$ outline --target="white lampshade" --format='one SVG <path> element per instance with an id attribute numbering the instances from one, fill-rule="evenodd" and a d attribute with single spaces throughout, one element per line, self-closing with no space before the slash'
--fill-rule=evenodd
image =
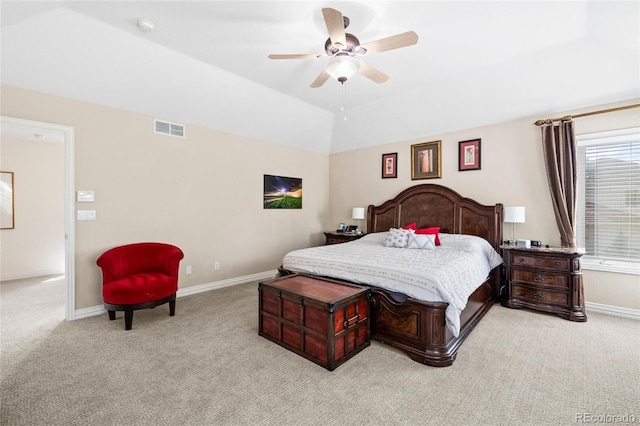
<path id="1" fill-rule="evenodd" d="M 504 215 L 503 222 L 508 223 L 525 223 L 525 207 L 504 207 Z"/>
<path id="2" fill-rule="evenodd" d="M 356 207 L 352 209 L 352 219 L 364 219 L 365 217 L 365 209 L 361 207 Z"/>
<path id="3" fill-rule="evenodd" d="M 338 56 L 330 59 L 326 62 L 324 67 L 326 72 L 334 79 L 343 82 L 350 78 L 358 71 L 360 64 L 359 60 L 356 59 L 349 56 Z"/>

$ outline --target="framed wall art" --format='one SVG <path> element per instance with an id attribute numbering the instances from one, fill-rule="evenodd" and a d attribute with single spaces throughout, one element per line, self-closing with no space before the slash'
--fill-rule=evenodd
<path id="1" fill-rule="evenodd" d="M 476 170 L 481 170 L 481 138 L 459 142 L 459 171 Z"/>
<path id="2" fill-rule="evenodd" d="M 302 179 L 297 178 L 269 175 L 264 175 L 263 209 L 302 209 Z"/>
<path id="3" fill-rule="evenodd" d="M 13 172 L 8 172 L 0 171 L 0 229 L 14 229 L 14 176 Z"/>
<path id="4" fill-rule="evenodd" d="M 411 145 L 411 176 L 412 180 L 422 179 L 441 178 L 441 141 L 435 141 Z"/>
<path id="5" fill-rule="evenodd" d="M 382 154 L 382 178 L 397 178 L 397 153 L 388 153 L 386 154 Z"/>

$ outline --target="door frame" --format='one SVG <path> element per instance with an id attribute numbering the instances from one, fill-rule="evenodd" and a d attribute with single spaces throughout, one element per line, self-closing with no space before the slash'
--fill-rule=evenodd
<path id="1" fill-rule="evenodd" d="M 75 210 L 74 197 L 74 128 L 57 124 L 0 116 L 0 125 L 25 130 L 31 130 L 38 133 L 63 135 L 64 139 L 64 206 L 65 240 L 65 320 L 75 320 L 75 225 L 74 214 Z"/>

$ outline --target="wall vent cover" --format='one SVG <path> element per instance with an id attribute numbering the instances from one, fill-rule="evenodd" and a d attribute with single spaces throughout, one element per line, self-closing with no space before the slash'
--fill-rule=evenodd
<path id="1" fill-rule="evenodd" d="M 154 133 L 183 138 L 185 137 L 185 126 L 181 124 L 175 123 L 170 122 L 162 120 L 154 119 Z"/>

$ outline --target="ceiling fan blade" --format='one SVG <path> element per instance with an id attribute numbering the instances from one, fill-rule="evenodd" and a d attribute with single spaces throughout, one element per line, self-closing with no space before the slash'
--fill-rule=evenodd
<path id="1" fill-rule="evenodd" d="M 359 47 L 366 49 L 367 54 L 372 54 L 414 45 L 418 42 L 418 36 L 414 31 L 409 31 L 404 33 L 371 42 L 362 45 Z"/>
<path id="2" fill-rule="evenodd" d="M 362 75 L 379 84 L 386 82 L 390 77 L 372 66 L 361 60 L 360 61 L 360 66 L 359 71 Z"/>
<path id="3" fill-rule="evenodd" d="M 316 59 L 327 56 L 324 54 L 271 54 L 267 56 L 270 59 Z"/>
<path id="4" fill-rule="evenodd" d="M 330 76 L 327 72 L 323 70 L 319 76 L 313 81 L 310 87 L 313 88 L 317 88 L 322 86 L 330 77 Z"/>
<path id="5" fill-rule="evenodd" d="M 345 27 L 343 15 L 340 11 L 330 8 L 323 8 L 322 11 L 327 28 L 330 40 L 331 40 L 332 44 L 339 48 L 343 48 L 347 46 L 345 31 Z"/>

